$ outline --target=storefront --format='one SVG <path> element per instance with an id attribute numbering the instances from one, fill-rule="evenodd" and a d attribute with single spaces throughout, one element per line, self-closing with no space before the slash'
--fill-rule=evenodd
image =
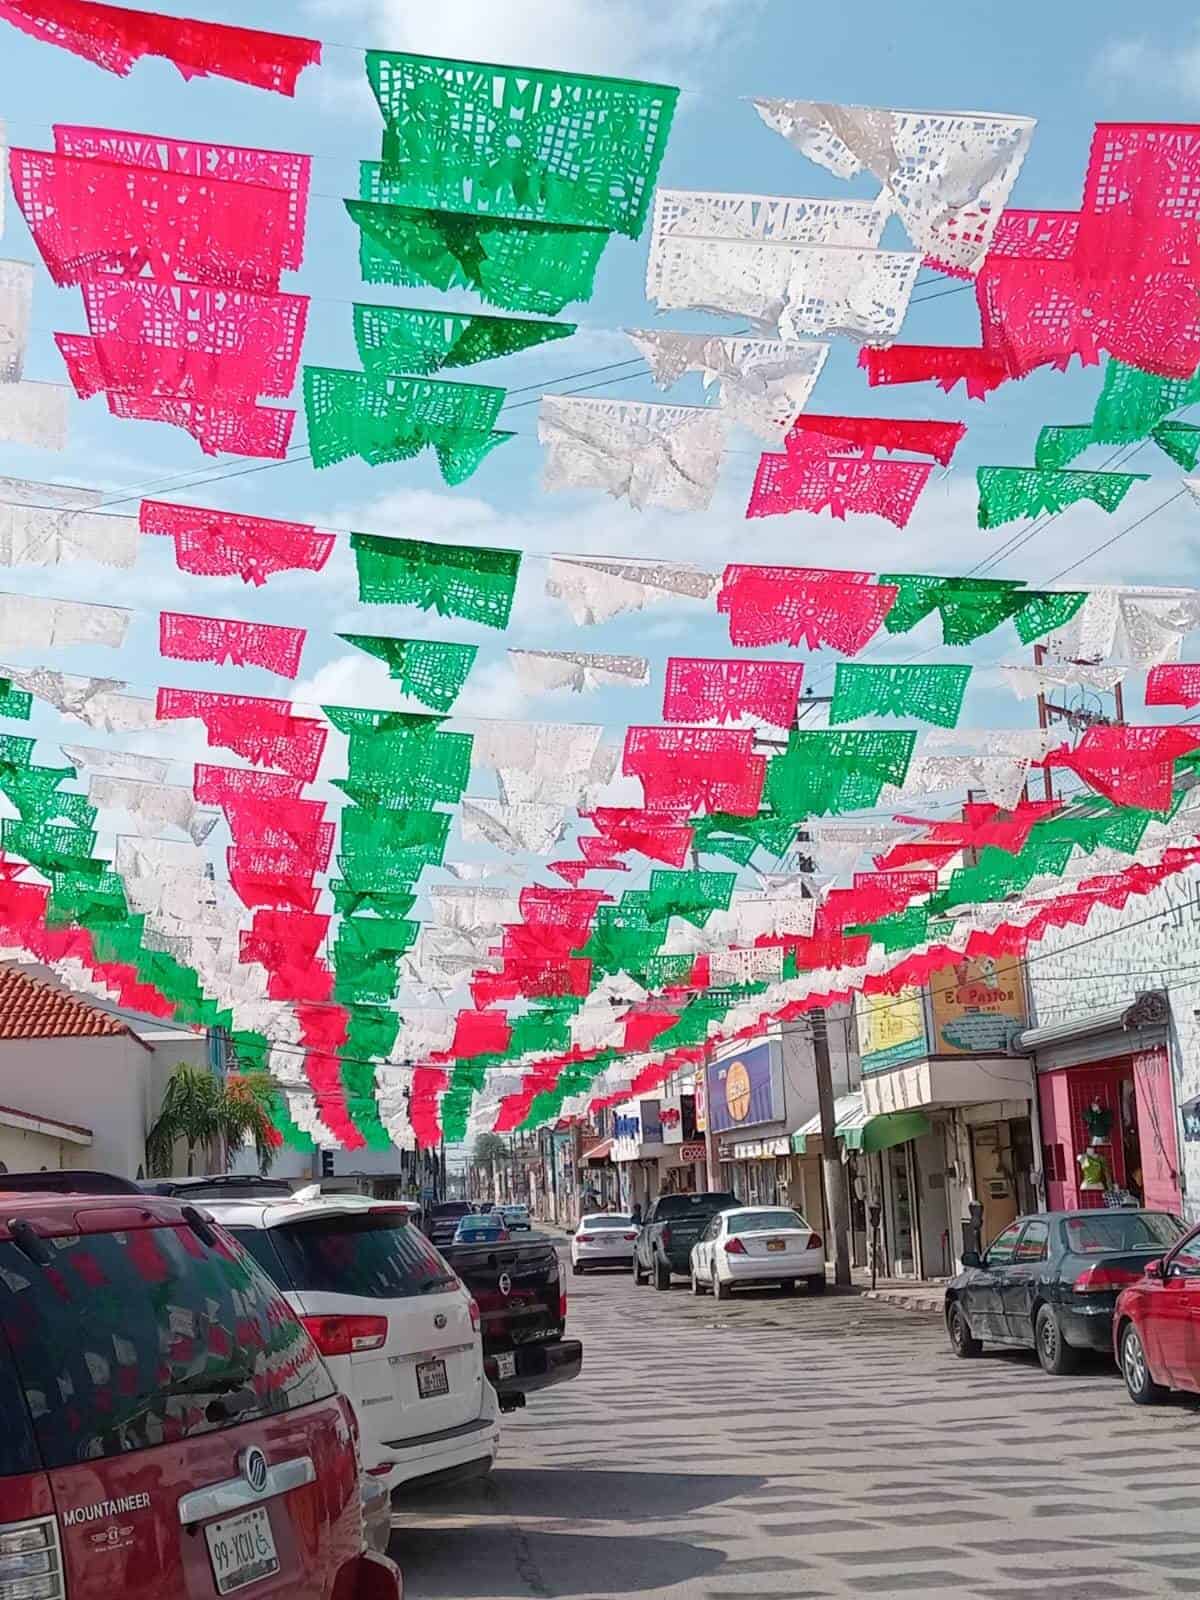
<path id="1" fill-rule="evenodd" d="M 617 1169 L 619 1203 L 623 1209 L 631 1210 L 637 1205 L 644 1215 L 659 1193 L 660 1161 L 665 1153 L 660 1118 L 660 1102 L 656 1099 L 635 1099 L 618 1106 L 614 1109 L 611 1158 Z"/>
<path id="2" fill-rule="evenodd" d="M 668 1194 L 694 1193 L 706 1187 L 706 1151 L 703 1141 L 697 1138 L 694 1080 L 690 1072 L 685 1079 L 673 1078 L 664 1086 L 660 1104 L 660 1124 L 664 1151 L 659 1163 L 659 1193 Z"/>
<path id="3" fill-rule="evenodd" d="M 581 1211 L 589 1207 L 616 1206 L 619 1196 L 619 1187 L 617 1171 L 611 1159 L 613 1141 L 610 1137 L 586 1148 L 582 1151 L 581 1194 Z"/>
<path id="4" fill-rule="evenodd" d="M 732 1191 L 743 1204 L 791 1204 L 790 1130 L 786 1127 L 781 1038 L 771 1036 L 730 1052 L 708 1064 L 704 1115 L 718 1146 L 721 1186 Z"/>
<path id="5" fill-rule="evenodd" d="M 1177 1109 L 1168 1038 L 1170 1010 L 1166 993 L 1148 990 L 1128 1005 L 1094 1013 L 1088 1018 L 1022 1031 L 1014 1047 L 1032 1056 L 1036 1065 L 1046 1206 L 1055 1209 L 1094 1208 L 1127 1202 L 1182 1213 Z"/>
<path id="6" fill-rule="evenodd" d="M 746 1205 L 791 1205 L 793 1175 L 789 1140 L 785 1135 L 771 1138 L 733 1142 L 722 1146 L 722 1159 L 730 1164 L 734 1177 L 733 1190 Z"/>

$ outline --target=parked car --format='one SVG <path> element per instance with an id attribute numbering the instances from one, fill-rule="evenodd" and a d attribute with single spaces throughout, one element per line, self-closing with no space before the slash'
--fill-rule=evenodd
<path id="1" fill-rule="evenodd" d="M 480 1310 L 485 1372 L 497 1392 L 502 1413 L 525 1407 L 527 1394 L 576 1378 L 582 1367 L 582 1344 L 565 1336 L 567 1298 L 562 1287 L 558 1250 L 554 1241 L 537 1233 L 503 1242 L 452 1242 L 442 1253 L 473 1296 Z"/>
<path id="2" fill-rule="evenodd" d="M 1162 1402 L 1172 1389 L 1200 1393 L 1200 1228 L 1196 1228 L 1174 1245 L 1164 1257 L 1148 1262 L 1140 1279 L 1119 1292 L 1113 1319 L 1114 1350 L 1132 1400 L 1140 1405 Z"/>
<path id="3" fill-rule="evenodd" d="M 451 1242 L 461 1218 L 472 1214 L 472 1207 L 468 1201 L 447 1201 L 438 1203 L 431 1207 L 426 1216 L 425 1229 L 432 1243 L 439 1248 Z"/>
<path id="4" fill-rule="evenodd" d="M 213 1175 L 140 1180 L 137 1186 L 145 1192 L 186 1199 L 190 1201 L 250 1197 L 291 1196 L 294 1186 L 285 1179 L 275 1179 L 259 1175 L 215 1174 Z"/>
<path id="5" fill-rule="evenodd" d="M 947 1285 L 944 1306 L 952 1351 L 961 1358 L 977 1357 L 986 1342 L 1034 1348 L 1045 1371 L 1058 1374 L 1074 1370 L 1081 1350 L 1111 1350 L 1113 1312 L 1119 1291 L 1142 1277 L 1146 1264 L 1178 1241 L 1185 1229 L 1179 1219 L 1167 1212 L 1130 1209 L 1038 1213 L 1017 1219 L 1000 1233 L 981 1257 L 974 1252 L 963 1252 L 964 1270 Z"/>
<path id="6" fill-rule="evenodd" d="M 582 1216 L 571 1241 L 571 1258 L 573 1274 L 578 1275 L 593 1267 L 632 1266 L 635 1245 L 638 1237 L 638 1228 L 630 1215 L 615 1213 L 593 1213 Z"/>
<path id="7" fill-rule="evenodd" d="M 351 1399 L 361 1424 L 363 1464 L 393 1489 L 422 1480 L 480 1475 L 490 1470 L 499 1448 L 499 1411 L 496 1395 L 484 1374 L 479 1308 L 445 1260 L 409 1218 L 406 1207 L 355 1195 L 330 1195 L 304 1199 L 212 1202 L 209 1208 L 277 1284 L 321 1351 L 340 1390 Z"/>
<path id="8" fill-rule="evenodd" d="M 724 1190 L 661 1196 L 653 1204 L 641 1226 L 635 1246 L 632 1281 L 638 1286 L 650 1279 L 658 1290 L 668 1290 L 673 1275 L 691 1276 L 691 1249 L 714 1215 L 723 1210 L 737 1208 L 739 1203 L 735 1195 Z"/>
<path id="9" fill-rule="evenodd" d="M 152 1196 L 3 1193 L 0 1223 L 0 1595 L 22 1600 L 80 1600 L 118 1592 L 123 1600 L 204 1599 L 233 1592 L 311 1600 L 400 1600 L 400 1579 L 393 1564 L 366 1549 L 356 1421 L 302 1324 L 252 1258 L 196 1207 Z"/>
<path id="10" fill-rule="evenodd" d="M 500 1212 L 504 1219 L 506 1225 L 510 1231 L 531 1231 L 532 1225 L 528 1206 L 521 1204 L 506 1204 L 499 1207 Z"/>
<path id="11" fill-rule="evenodd" d="M 810 1293 L 824 1294 L 826 1282 L 823 1240 L 797 1211 L 778 1207 L 746 1207 L 720 1212 L 712 1218 L 691 1251 L 690 1274 L 693 1295 L 711 1291 L 718 1301 L 727 1298 L 735 1286 L 779 1283 L 786 1293 L 793 1292 L 797 1281 L 803 1279 Z"/>
<path id="12" fill-rule="evenodd" d="M 453 1244 L 474 1243 L 494 1243 L 507 1242 L 510 1236 L 503 1219 L 498 1213 L 484 1216 L 473 1215 L 464 1217 L 459 1220 L 452 1242 Z"/>

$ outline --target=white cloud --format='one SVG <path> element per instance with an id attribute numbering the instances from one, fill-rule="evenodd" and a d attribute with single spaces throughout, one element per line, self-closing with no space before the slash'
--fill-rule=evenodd
<path id="1" fill-rule="evenodd" d="M 1144 35 L 1108 40 L 1100 49 L 1093 62 L 1092 76 L 1102 85 L 1122 88 L 1134 86 L 1153 91 L 1158 96 L 1172 92 L 1188 100 L 1200 101 L 1200 30 L 1194 30 L 1190 40 L 1172 39 L 1169 44 L 1161 44 Z"/>
<path id="2" fill-rule="evenodd" d="M 508 0 L 503 6 L 492 0 L 457 0 L 450 5 L 414 7 L 405 0 L 313 0 L 309 8 L 314 17 L 352 25 L 381 47 L 472 59 L 565 69 L 573 65 L 592 73 L 665 77 L 721 43 L 758 8 L 759 0 Z"/>

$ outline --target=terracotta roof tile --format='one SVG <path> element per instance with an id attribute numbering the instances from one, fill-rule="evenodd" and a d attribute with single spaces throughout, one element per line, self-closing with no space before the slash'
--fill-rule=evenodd
<path id="1" fill-rule="evenodd" d="M 131 1032 L 127 1025 L 81 997 L 53 987 L 29 976 L 16 967 L 0 964 L 0 1040 L 18 1040 L 46 1038 L 114 1036 Z"/>

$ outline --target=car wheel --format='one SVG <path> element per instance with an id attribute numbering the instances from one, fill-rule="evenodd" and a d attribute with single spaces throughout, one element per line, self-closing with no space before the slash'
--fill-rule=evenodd
<path id="1" fill-rule="evenodd" d="M 1167 1387 L 1159 1384 L 1152 1378 L 1139 1332 L 1131 1322 L 1123 1331 L 1120 1343 L 1120 1365 L 1130 1397 L 1136 1404 L 1147 1405 L 1160 1403 L 1167 1398 L 1169 1391 Z"/>
<path id="2" fill-rule="evenodd" d="M 653 1272 L 653 1280 L 654 1288 L 659 1291 L 669 1290 L 671 1286 L 671 1269 L 660 1262 L 655 1262 Z"/>
<path id="3" fill-rule="evenodd" d="M 795 1294 L 796 1283 L 794 1279 L 782 1280 L 780 1287 L 784 1295 L 789 1295 Z"/>
<path id="4" fill-rule="evenodd" d="M 1034 1327 L 1035 1344 L 1039 1361 L 1044 1371 L 1053 1375 L 1065 1375 L 1074 1371 L 1078 1364 L 1078 1353 L 1067 1343 L 1056 1315 L 1051 1307 L 1044 1305 L 1038 1309 Z"/>
<path id="5" fill-rule="evenodd" d="M 721 1280 L 719 1277 L 714 1275 L 712 1286 L 713 1297 L 717 1301 L 724 1301 L 730 1298 L 731 1290 L 729 1285 Z"/>
<path id="6" fill-rule="evenodd" d="M 818 1276 L 811 1276 L 806 1280 L 807 1290 L 810 1295 L 821 1295 L 825 1293 L 826 1289 L 826 1279 L 824 1273 Z"/>
<path id="7" fill-rule="evenodd" d="M 953 1352 L 958 1358 L 965 1359 L 978 1357 L 983 1351 L 983 1343 L 972 1334 L 964 1310 L 959 1303 L 953 1302 L 947 1314 L 947 1329 Z"/>
<path id="8" fill-rule="evenodd" d="M 691 1281 L 691 1291 L 693 1295 L 698 1297 L 702 1295 L 703 1289 L 694 1268 L 693 1268 L 690 1275 Z"/>
<path id="9" fill-rule="evenodd" d="M 639 1264 L 635 1256 L 632 1266 L 633 1282 L 637 1286 L 642 1286 L 647 1281 Z"/>

